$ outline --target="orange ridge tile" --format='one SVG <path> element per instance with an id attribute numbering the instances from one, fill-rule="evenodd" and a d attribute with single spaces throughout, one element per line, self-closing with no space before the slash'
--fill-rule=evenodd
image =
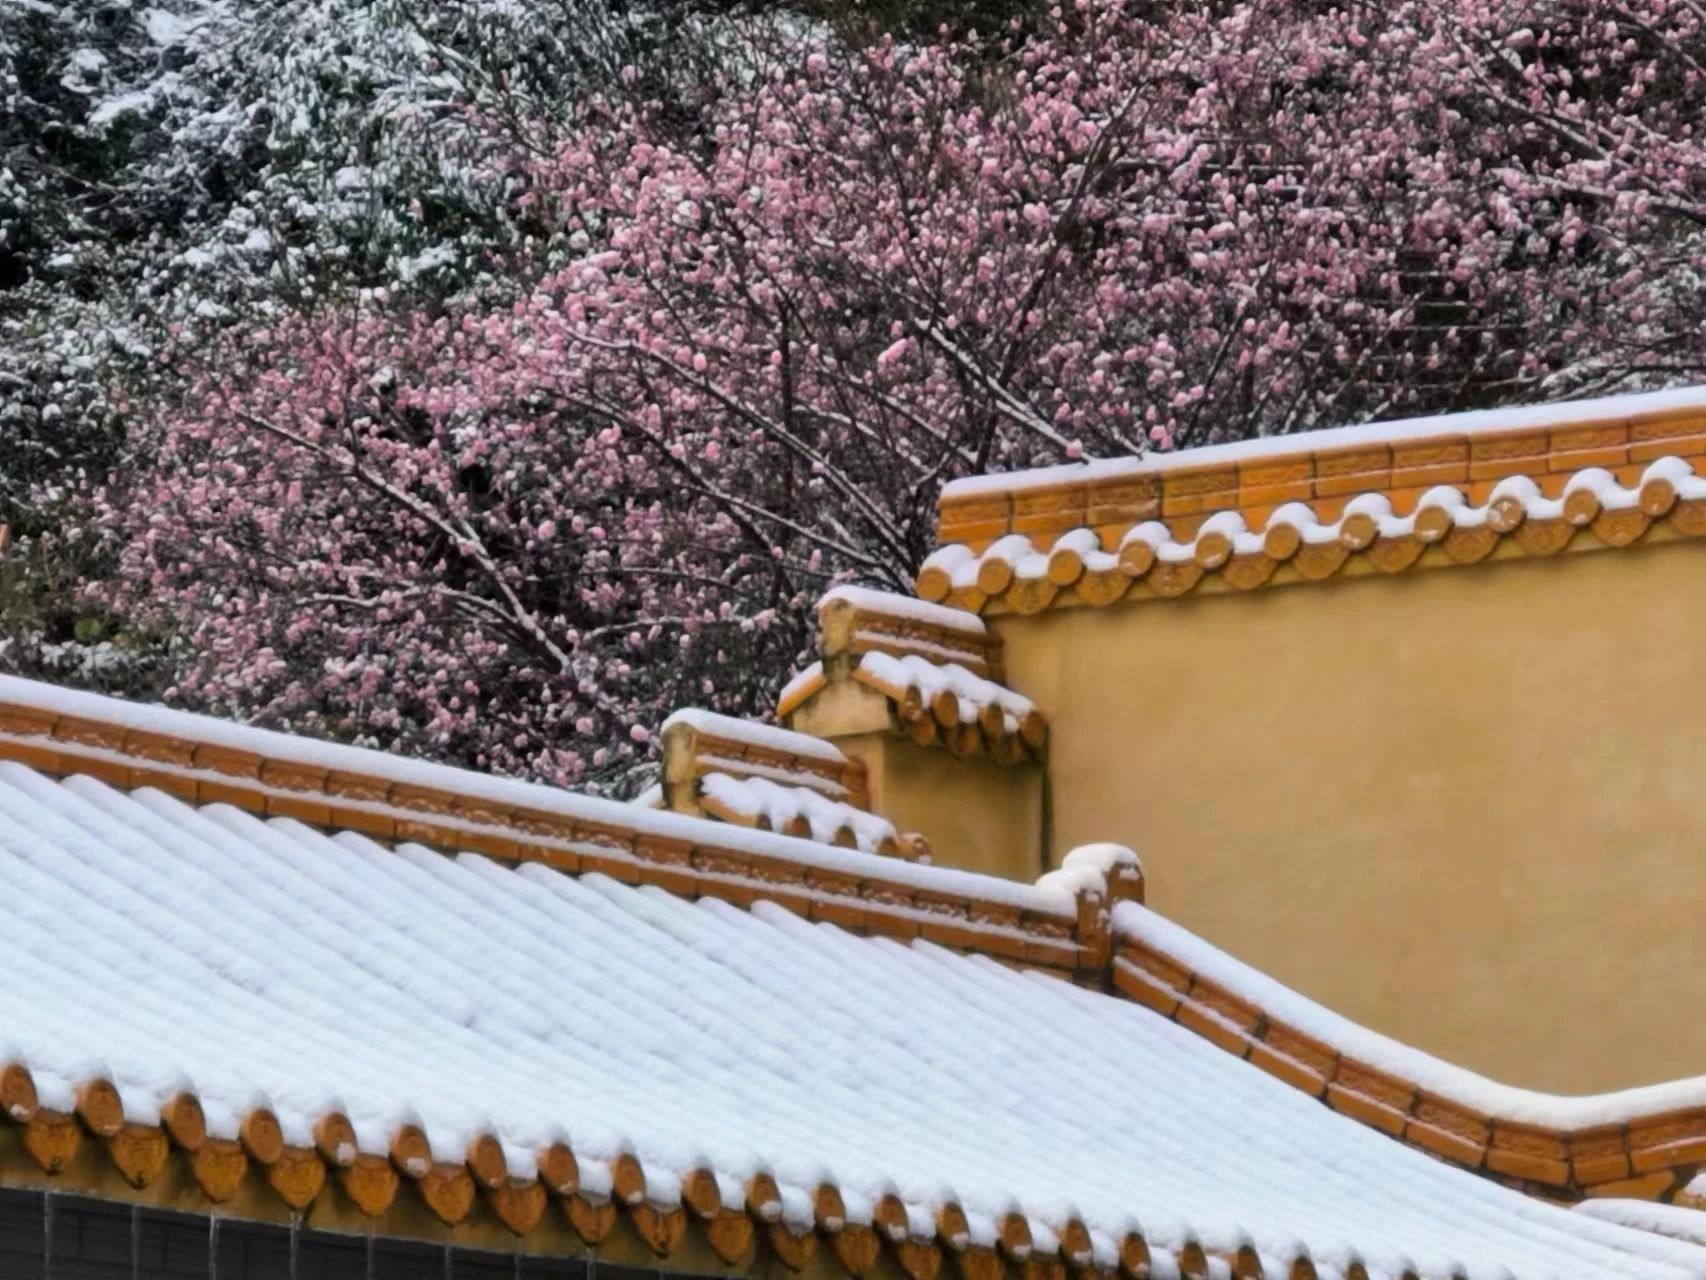
<path id="1" fill-rule="evenodd" d="M 1591 487 L 1564 491 L 1574 477 L 1624 457 L 1619 444 L 1564 453 L 1547 451 L 1545 434 L 1526 433 L 1521 440 L 1478 436 L 1479 461 L 1469 462 L 1469 443 L 1463 443 L 1463 463 L 1430 461 L 1456 448 L 1450 441 L 1428 440 L 1426 449 L 1397 447 L 1386 472 L 1366 450 L 1336 461 L 1329 452 L 1313 459 L 1311 466 L 1367 466 L 1375 469 L 1291 481 L 1312 488 L 1307 501 L 1282 497 L 1283 485 L 1245 486 L 1237 508 L 1249 530 L 1266 534 L 1259 550 L 1236 550 L 1228 535 L 1203 527 L 1208 510 L 1196 488 L 1213 482 L 1187 467 L 1177 470 L 1179 493 L 1154 535 L 1104 528 L 1100 541 L 1113 546 L 1113 567 L 1090 575 L 1076 550 L 1061 555 L 1056 580 L 1021 581 L 1009 571 L 986 579 L 1000 588 L 961 603 L 979 612 L 1027 615 L 1052 607 L 1106 607 L 1123 600 L 1166 601 L 1215 585 L 1239 591 L 1330 580 L 1366 562 L 1382 573 L 1476 564 L 1495 556 L 1550 556 L 1564 550 L 1616 549 L 1641 544 L 1660 528 L 1670 537 L 1706 537 L 1706 498 L 1679 499 L 1672 480 L 1645 470 L 1659 456 L 1706 468 L 1706 433 L 1696 447 L 1666 436 L 1678 449 L 1654 451 L 1617 469 L 1618 483 L 1639 493 L 1637 506 L 1606 510 Z M 1470 506 L 1486 506 L 1497 482 L 1509 476 L 1526 476 L 1552 501 L 1565 496 L 1563 519 L 1533 518 L 1517 500 L 1502 496 L 1485 524 L 1459 526 L 1444 507 L 1417 505 L 1438 486 L 1455 487 Z M 1364 513 L 1344 518 L 1334 541 L 1305 543 L 1292 525 L 1273 519 L 1287 500 L 1306 509 L 1318 526 L 1339 523 L 1351 499 L 1384 498 L 1397 518 L 1416 520 L 1413 534 L 1381 534 L 1379 522 Z M 1598 425 L 1577 435 L 1553 433 L 1568 442 L 1610 438 Z M 1185 560 L 1158 556 L 1162 544 L 1192 553 Z M 916 583 L 921 595 L 934 583 L 928 563 Z M 1004 547 L 984 552 L 979 569 L 990 569 Z M 1264 458 L 1258 477 L 1284 461 Z"/>

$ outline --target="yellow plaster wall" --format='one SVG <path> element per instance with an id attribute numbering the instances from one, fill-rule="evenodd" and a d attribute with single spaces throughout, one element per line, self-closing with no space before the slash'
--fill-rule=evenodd
<path id="1" fill-rule="evenodd" d="M 1509 1083 L 1557 1091 L 1599 1091 L 1706 1071 L 1706 856 L 1706 548 L 1686 543 L 1097 609 L 1082 608 L 1000 619 L 1011 685 L 1037 700 L 1051 719 L 1053 848 L 1116 839 L 1142 853 L 1151 904 L 1224 948 L 1356 1020 Z"/>
<path id="2" fill-rule="evenodd" d="M 1041 843 L 1044 823 L 1042 773 L 1035 765 L 1004 766 L 981 758 L 957 758 L 942 748 L 922 748 L 899 736 L 886 733 L 837 738 L 836 745 L 868 766 L 873 807 L 903 832 L 921 832 L 930 843 L 933 864 L 1033 881 L 1045 868 Z"/>

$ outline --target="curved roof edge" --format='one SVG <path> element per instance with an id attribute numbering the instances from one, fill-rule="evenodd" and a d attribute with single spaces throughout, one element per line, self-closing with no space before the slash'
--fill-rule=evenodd
<path id="1" fill-rule="evenodd" d="M 313 826 L 354 831 L 388 842 L 416 842 L 436 849 L 475 852 L 510 863 L 537 861 L 572 874 L 600 872 L 627 884 L 650 884 L 692 897 L 715 897 L 743 906 L 764 897 L 808 919 L 832 921 L 853 931 L 908 940 L 916 937 L 1085 980 L 1098 980 L 1106 965 L 1108 941 L 1106 900 L 1063 892 L 1057 884 L 1026 884 L 678 813 L 587 797 L 551 787 L 488 775 L 11 677 L 0 677 L 0 760 L 16 761 L 48 776 L 90 775 L 125 789 L 152 787 L 198 804 L 226 803 L 259 815 L 294 817 Z"/>
<path id="2" fill-rule="evenodd" d="M 921 598 L 977 612 L 1033 613 L 1052 607 L 1163 599 L 1209 590 L 1243 591 L 1354 574 L 1476 563 L 1491 557 L 1534 556 L 1706 534 L 1706 481 L 1694 469 L 1706 449 L 1706 387 L 1431 419 L 1188 450 L 1180 454 L 987 477 L 948 486 L 941 498 L 938 550 L 923 563 L 914 585 Z"/>
<path id="3" fill-rule="evenodd" d="M 1555 1198 L 1608 1197 L 1667 1200 L 1691 1182 L 1706 1159 L 1706 1075 L 1599 1095 L 1567 1096 L 1510 1087 L 1396 1041 L 1317 1004 L 1138 903 L 1126 902 L 1113 906 L 1112 984 L 1119 991 L 1353 1118 L 1457 1164 Z"/>

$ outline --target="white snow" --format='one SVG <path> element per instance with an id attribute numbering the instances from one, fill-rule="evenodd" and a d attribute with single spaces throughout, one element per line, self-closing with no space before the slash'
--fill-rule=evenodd
<path id="1" fill-rule="evenodd" d="M 1132 476 L 1302 452 L 1331 449 L 1372 442 L 1406 442 L 1442 435 L 1473 434 L 1621 420 L 1633 415 L 1696 408 L 1706 411 L 1706 386 L 1693 386 L 1656 392 L 1484 410 L 1317 430 L 1295 435 L 1272 436 L 1178 451 L 970 477 L 951 482 L 943 488 L 943 499 L 972 497 L 1018 489 Z"/>
<path id="2" fill-rule="evenodd" d="M 1632 1118 L 1706 1104 L 1706 1075 L 1598 1095 L 1565 1096 L 1521 1089 L 1496 1082 L 1371 1030 L 1324 1007 L 1222 951 L 1186 929 L 1139 904 L 1123 902 L 1113 907 L 1115 934 L 1137 940 L 1260 1007 L 1272 1019 L 1287 1024 L 1349 1056 L 1489 1116 L 1527 1124 L 1565 1130 L 1622 1123 Z"/>
<path id="3" fill-rule="evenodd" d="M 830 589 L 819 601 L 819 608 L 832 601 L 844 601 L 859 609 L 979 637 L 987 635 L 987 629 L 981 618 L 971 612 L 931 603 L 912 597 L 858 586 L 844 585 Z"/>
<path id="4" fill-rule="evenodd" d="M 1706 1211 L 1646 1201 L 1609 1198 L 1586 1200 L 1575 1206 L 1575 1211 L 1605 1221 L 1700 1245 L 1706 1245 Z"/>
<path id="5" fill-rule="evenodd" d="M 985 679 L 956 664 L 931 662 L 916 655 L 898 657 L 872 651 L 861 656 L 860 669 L 869 673 L 883 684 L 891 687 L 916 689 L 927 704 L 938 692 L 950 691 L 957 697 L 961 721 L 967 723 L 976 720 L 980 708 L 990 705 L 998 706 L 1015 721 L 1034 709 L 1034 704 L 1027 698 L 991 681 Z"/>
<path id="6" fill-rule="evenodd" d="M 197 24 L 191 19 L 162 9 L 153 8 L 145 11 L 145 27 L 150 40 L 156 45 L 162 47 L 185 44 Z"/>
<path id="7" fill-rule="evenodd" d="M 1140 1226 L 1157 1257 L 1156 1275 L 1176 1273 L 1163 1253 L 1194 1241 L 1213 1255 L 1251 1244 L 1280 1272 L 1299 1249 L 1329 1278 L 1360 1260 L 1371 1276 L 1600 1280 L 1680 1280 L 1706 1271 L 1706 1250 L 1554 1207 L 1443 1164 L 1347 1119 L 1135 1003 L 928 945 L 856 937 L 761 902 L 750 911 L 528 865 L 518 870 L 405 845 L 392 853 L 353 833 L 329 837 L 288 819 L 263 820 L 223 805 L 196 810 L 156 791 L 123 794 L 87 777 L 55 783 L 17 764 L 0 764 L 0 882 L 8 887 L 7 927 L 0 934 L 0 1041 L 29 1067 L 49 1105 L 65 1106 L 77 1081 L 104 1069 L 139 1120 L 189 1081 L 219 1136 L 263 1096 L 298 1144 L 328 1108 L 345 1109 L 365 1150 L 382 1151 L 399 1120 L 418 1121 L 439 1158 L 457 1159 L 472 1136 L 494 1132 L 524 1175 L 526 1153 L 566 1134 L 592 1191 L 608 1183 L 608 1161 L 630 1151 L 653 1176 L 647 1194 L 667 1196 L 670 1175 L 707 1163 L 730 1186 L 763 1169 L 779 1182 L 783 1217 L 804 1218 L 804 1198 L 822 1178 L 840 1187 L 853 1217 L 892 1192 L 922 1232 L 949 1198 L 964 1207 L 973 1236 L 988 1239 L 990 1221 L 1017 1208 L 1043 1249 L 1077 1216 L 1106 1244 Z"/>
<path id="8" fill-rule="evenodd" d="M 755 818 L 762 817 L 773 830 L 784 830 L 794 819 L 803 817 L 810 825 L 811 839 L 832 843 L 842 828 L 850 829 L 860 850 L 874 853 L 885 840 L 897 840 L 897 832 L 890 821 L 844 802 L 829 798 L 809 787 L 784 784 L 759 776 L 736 777 L 726 773 L 709 773 L 699 781 L 704 794 L 733 811 Z"/>
<path id="9" fill-rule="evenodd" d="M 644 810 L 621 801 L 586 796 L 538 784 L 490 776 L 382 752 L 269 731 L 153 705 L 141 704 L 0 675 L 0 702 L 116 724 L 129 729 L 183 738 L 308 767 L 383 777 L 397 783 L 444 791 L 502 806 L 518 806 L 663 837 L 736 849 L 750 856 L 858 876 L 882 878 L 948 895 L 977 896 L 1028 910 L 1058 914 L 1058 902 L 1035 887 L 981 874 L 902 861 L 771 833 L 749 830 L 673 812 Z M 183 776 L 218 779 L 220 774 L 177 768 Z M 455 820 L 439 816 L 440 823 L 453 827 Z M 830 744 L 808 738 L 833 752 Z M 91 755 L 121 758 L 90 750 Z"/>
<path id="10" fill-rule="evenodd" d="M 836 765 L 846 765 L 847 757 L 830 742 L 814 736 L 696 708 L 687 708 L 675 712 L 664 721 L 661 729 L 666 732 L 672 725 L 681 724 L 689 726 L 708 736 L 743 743 L 781 753 L 797 755 Z"/>
<path id="11" fill-rule="evenodd" d="M 1234 556 L 1261 553 L 1267 530 L 1291 526 L 1305 544 L 1322 545 L 1338 542 L 1350 517 L 1364 515 L 1374 519 L 1380 537 L 1395 538 L 1413 536 L 1424 513 L 1446 511 L 1457 528 L 1477 528 L 1485 525 L 1495 503 L 1508 499 L 1519 501 L 1527 519 L 1550 521 L 1562 518 L 1567 497 L 1580 491 L 1591 491 L 1606 511 L 1628 510 L 1639 506 L 1642 486 L 1659 478 L 1674 485 L 1679 500 L 1698 500 L 1706 496 L 1706 480 L 1694 474 L 1686 459 L 1666 456 L 1649 463 L 1633 486 L 1623 486 L 1609 470 L 1590 467 L 1569 477 L 1560 498 L 1548 499 L 1530 477 L 1516 476 L 1499 480 L 1482 504 L 1472 505 L 1459 489 L 1449 485 L 1434 486 L 1422 494 L 1410 515 L 1395 515 L 1385 494 L 1370 493 L 1352 497 L 1336 520 L 1322 521 L 1308 504 L 1293 501 L 1274 509 L 1261 532 L 1249 530 L 1241 512 L 1219 511 L 1204 520 L 1191 538 L 1179 540 L 1164 521 L 1149 520 L 1132 527 L 1122 536 L 1121 547 L 1140 541 L 1148 544 L 1162 563 L 1183 563 L 1195 559 L 1202 538 L 1212 534 L 1228 537 Z M 1018 576 L 1036 575 L 1047 560 L 1025 536 L 1010 533 L 977 554 L 960 545 L 937 551 L 941 564 L 954 566 L 955 585 L 975 585 L 978 566 L 989 560 L 1006 559 Z M 1064 535 L 1053 546 L 1080 549 L 1095 532 L 1083 528 Z"/>

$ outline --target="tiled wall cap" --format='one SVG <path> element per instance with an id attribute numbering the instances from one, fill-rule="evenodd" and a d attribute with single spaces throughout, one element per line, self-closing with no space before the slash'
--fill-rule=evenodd
<path id="1" fill-rule="evenodd" d="M 1706 1159 L 1706 1104 L 1683 1107 L 1630 1103 L 1615 1123 L 1538 1124 L 1501 1115 L 1480 1096 L 1459 1097 L 1441 1083 L 1427 1088 L 1397 1071 L 1362 1058 L 1348 1043 L 1338 1044 L 1288 1022 L 1288 1005 L 1270 1004 L 1238 994 L 1224 983 L 1193 972 L 1191 960 L 1162 939 L 1173 936 L 1193 952 L 1208 947 L 1151 914 L 1137 913 L 1155 925 L 1132 937 L 1132 916 L 1113 939 L 1111 989 L 1147 1006 L 1360 1122 L 1466 1168 L 1509 1180 L 1550 1198 L 1578 1199 L 1586 1195 L 1617 1194 L 1667 1198 L 1677 1193 Z M 1222 969 L 1240 967 L 1222 956 L 1215 961 Z M 1565 1106 L 1594 1100 L 1554 1099 Z"/>
<path id="2" fill-rule="evenodd" d="M 980 550 L 965 545 L 933 554 L 915 586 L 922 597 L 980 611 L 1030 614 L 1044 608 L 1177 598 L 1215 581 L 1235 591 L 1327 579 L 1347 571 L 1354 558 L 1364 558 L 1379 572 L 1480 563 L 1505 541 L 1517 555 L 1551 556 L 1565 549 L 1621 548 L 1638 543 L 1662 525 L 1668 537 L 1706 536 L 1706 479 L 1694 472 L 1699 456 L 1664 455 L 1611 470 L 1595 464 L 1572 472 L 1504 474 L 1495 479 L 1404 490 L 1385 490 L 1146 521 L 1120 531 L 1076 529 L 1044 545 L 1013 533 Z"/>

